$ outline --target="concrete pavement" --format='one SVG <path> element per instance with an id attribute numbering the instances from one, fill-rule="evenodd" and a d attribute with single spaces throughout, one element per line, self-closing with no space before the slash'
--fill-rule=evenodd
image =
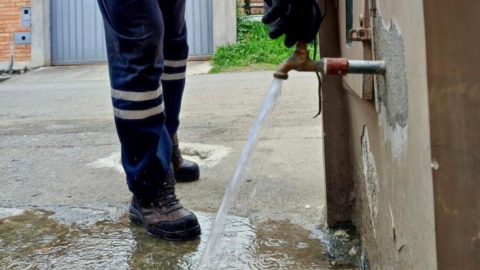
<path id="1" fill-rule="evenodd" d="M 113 122 L 107 67 L 102 65 L 90 66 L 42 68 L 0 84 L 0 208 L 45 208 L 49 206 L 93 206 L 97 208 L 113 206 L 126 207 L 130 197 L 118 162 L 119 144 Z M 323 158 L 321 120 L 312 118 L 317 109 L 316 79 L 313 74 L 292 74 L 290 81 L 285 82 L 281 102 L 275 113 L 271 124 L 262 137 L 255 160 L 248 174 L 248 180 L 242 187 L 233 212 L 260 221 L 268 219 L 282 220 L 287 219 L 311 229 L 321 223 L 324 205 Z M 216 212 L 235 168 L 248 133 L 272 78 L 271 72 L 234 73 L 209 75 L 202 73 L 204 68 L 191 68 L 196 72 L 188 76 L 182 115 L 182 125 L 179 133 L 186 153 L 194 156 L 202 162 L 202 178 L 198 182 L 178 185 L 178 194 L 184 205 L 194 210 L 208 212 Z"/>

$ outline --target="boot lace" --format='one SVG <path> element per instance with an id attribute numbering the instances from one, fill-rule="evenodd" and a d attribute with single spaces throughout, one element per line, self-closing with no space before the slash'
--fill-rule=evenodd
<path id="1" fill-rule="evenodd" d="M 172 204 L 176 204 L 179 203 L 179 200 L 175 194 L 175 188 L 174 184 L 167 184 L 165 185 L 164 185 L 162 190 L 154 201 L 154 204 L 159 208 Z"/>

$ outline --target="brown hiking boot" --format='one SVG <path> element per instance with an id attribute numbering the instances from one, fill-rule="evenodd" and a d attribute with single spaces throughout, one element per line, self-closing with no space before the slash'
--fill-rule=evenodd
<path id="1" fill-rule="evenodd" d="M 173 146 L 172 155 L 172 162 L 174 166 L 175 179 L 180 182 L 190 182 L 198 180 L 200 176 L 200 170 L 198 165 L 194 162 L 187 160 L 183 158 L 179 146 L 177 134 L 172 137 Z"/>
<path id="2" fill-rule="evenodd" d="M 196 216 L 191 212 L 183 208 L 175 194 L 175 180 L 172 173 L 170 173 L 165 185 L 154 200 L 150 201 L 145 201 L 133 196 L 131 204 L 129 208 L 129 217 L 131 222 L 140 226 L 144 227 L 147 232 L 152 235 L 163 239 L 181 241 L 193 240 L 199 237 L 201 233 L 201 229 Z"/>

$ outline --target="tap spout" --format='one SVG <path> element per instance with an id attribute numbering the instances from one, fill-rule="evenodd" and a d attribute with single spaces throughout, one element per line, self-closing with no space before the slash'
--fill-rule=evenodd
<path id="1" fill-rule="evenodd" d="M 280 65 L 279 69 L 274 73 L 274 77 L 279 79 L 288 80 L 288 73 L 292 70 L 303 72 L 312 72 L 319 71 L 319 62 L 315 62 L 310 58 L 309 53 L 307 46 L 304 42 L 298 42 L 296 45 L 296 49 L 293 55 Z"/>

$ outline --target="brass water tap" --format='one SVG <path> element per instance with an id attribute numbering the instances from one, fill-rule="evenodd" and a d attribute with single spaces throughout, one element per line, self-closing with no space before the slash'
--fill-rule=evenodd
<path id="1" fill-rule="evenodd" d="M 315 62 L 310 58 L 309 53 L 307 46 L 304 42 L 299 41 L 296 45 L 296 49 L 293 55 L 280 65 L 279 69 L 274 73 L 274 77 L 279 79 L 288 80 L 288 73 L 292 70 L 303 72 L 314 72 L 318 70 L 318 66 L 319 62 Z"/>

